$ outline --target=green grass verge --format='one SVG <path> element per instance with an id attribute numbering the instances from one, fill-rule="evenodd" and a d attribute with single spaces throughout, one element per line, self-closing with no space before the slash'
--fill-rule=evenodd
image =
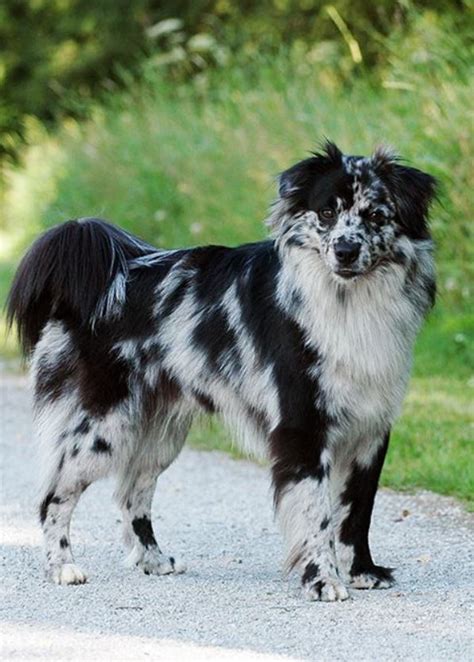
<path id="1" fill-rule="evenodd" d="M 382 477 L 382 484 L 398 489 L 427 488 L 440 493 L 453 495 L 466 500 L 470 509 L 474 509 L 474 465 L 472 458 L 474 431 L 473 409 L 474 381 L 446 377 L 428 378 L 413 378 L 401 417 L 395 426 L 389 451 Z"/>

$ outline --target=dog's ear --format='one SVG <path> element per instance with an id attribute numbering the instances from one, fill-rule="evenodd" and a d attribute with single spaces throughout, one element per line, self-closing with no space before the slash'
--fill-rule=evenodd
<path id="1" fill-rule="evenodd" d="M 438 184 L 436 178 L 415 168 L 403 165 L 399 161 L 397 156 L 388 148 L 378 148 L 373 155 L 372 160 L 375 169 L 388 185 L 394 197 L 397 208 L 399 221 L 408 237 L 415 239 L 424 239 L 429 238 L 428 221 L 428 214 L 429 208 L 436 194 Z"/>
<path id="2" fill-rule="evenodd" d="M 287 199 L 296 197 L 305 189 L 306 189 L 311 179 L 311 176 L 314 171 L 316 158 L 312 157 L 299 162 L 279 175 L 279 189 L 278 191 L 280 198 Z"/>
<path id="3" fill-rule="evenodd" d="M 436 195 L 437 181 L 434 177 L 415 168 L 394 164 L 392 178 L 392 186 L 395 191 L 399 220 L 407 235 L 414 239 L 426 239 L 430 237 L 428 226 L 428 213 L 429 207 Z"/>
<path id="4" fill-rule="evenodd" d="M 331 169 L 339 167 L 342 163 L 342 153 L 336 145 L 330 141 L 326 141 L 323 145 L 321 152 L 314 152 L 312 157 L 301 161 L 282 173 L 279 178 L 279 198 L 297 201 L 305 198 L 309 187 L 318 177 Z"/>

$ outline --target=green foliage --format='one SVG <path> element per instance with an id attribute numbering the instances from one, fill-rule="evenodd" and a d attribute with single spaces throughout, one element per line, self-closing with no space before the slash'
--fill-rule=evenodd
<path id="1" fill-rule="evenodd" d="M 144 0 L 102 0 L 98 2 L 91 0 L 5 0 L 0 6 L 0 42 L 2 46 L 0 57 L 0 96 L 2 100 L 0 108 L 0 131 L 3 135 L 2 148 L 8 151 L 14 150 L 17 134 L 22 131 L 25 116 L 35 116 L 46 121 L 56 119 L 65 113 L 78 111 L 80 99 L 88 98 L 102 85 L 109 85 L 116 79 L 119 65 L 132 66 L 142 55 L 144 13 L 148 3 Z"/>
<path id="2" fill-rule="evenodd" d="M 15 156 L 20 136 L 25 138 L 25 122 L 30 116 L 51 124 L 67 116 L 79 118 L 87 116 L 88 100 L 108 90 L 121 86 L 139 73 L 138 63 L 147 55 L 149 66 L 162 71 L 174 82 L 197 75 L 208 68 L 222 66 L 232 59 L 246 64 L 262 54 L 273 55 L 282 47 L 310 53 L 314 60 L 332 60 L 337 70 L 344 76 L 353 75 L 355 70 L 382 64 L 388 60 L 384 37 L 394 32 L 409 33 L 414 8 L 439 17 L 449 17 L 451 30 L 457 34 L 470 32 L 467 23 L 469 0 L 381 0 L 375 3 L 358 0 L 269 0 L 234 2 L 227 0 L 54 0 L 4 0 L 0 7 L 0 150 Z"/>

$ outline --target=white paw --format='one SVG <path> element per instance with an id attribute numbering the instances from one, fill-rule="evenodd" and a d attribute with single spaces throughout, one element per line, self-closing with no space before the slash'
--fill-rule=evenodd
<path id="1" fill-rule="evenodd" d="M 127 560 L 126 564 L 129 566 L 137 566 L 146 574 L 162 575 L 173 574 L 180 574 L 186 572 L 186 565 L 182 560 L 166 556 L 155 549 L 142 550 L 134 548 Z"/>
<path id="2" fill-rule="evenodd" d="M 186 572 L 186 567 L 185 563 L 173 557 L 166 558 L 164 555 L 160 560 L 156 559 L 150 560 L 144 560 L 137 563 L 137 566 L 142 569 L 145 574 L 163 575 L 172 574 L 180 574 Z"/>
<path id="3" fill-rule="evenodd" d="M 86 576 L 79 567 L 72 563 L 67 563 L 53 569 L 51 574 L 53 582 L 59 585 L 71 585 L 84 584 L 87 580 Z"/>
<path id="4" fill-rule="evenodd" d="M 321 578 L 305 585 L 304 586 L 304 591 L 307 598 L 312 601 L 321 601 L 328 602 L 343 601 L 349 599 L 349 594 L 347 589 L 341 581 L 335 578 Z"/>

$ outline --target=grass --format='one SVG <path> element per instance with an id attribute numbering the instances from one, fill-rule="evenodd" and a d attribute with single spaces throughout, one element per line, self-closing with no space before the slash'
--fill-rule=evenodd
<path id="1" fill-rule="evenodd" d="M 472 440 L 474 436 L 474 426 L 472 406 L 474 391 L 474 381 L 445 377 L 436 378 L 413 378 L 402 416 L 395 426 L 386 464 L 383 471 L 382 484 L 396 489 L 427 488 L 445 494 L 450 494 L 465 499 L 470 509 L 474 510 L 474 474 L 472 466 Z"/>
<path id="2" fill-rule="evenodd" d="M 382 483 L 400 489 L 422 487 L 470 500 L 474 492 L 473 464 L 468 458 L 473 432 L 471 404 L 474 372 L 473 343 L 474 319 L 468 306 L 473 284 L 472 189 L 469 182 L 472 147 L 470 107 L 470 69 L 454 37 L 426 19 L 411 36 L 410 49 L 393 46 L 392 66 L 371 76 L 362 74 L 353 86 L 340 83 L 332 70 L 308 59 L 283 57 L 245 67 L 232 66 L 190 83 L 171 86 L 150 68 L 145 82 L 111 98 L 105 106 L 92 108 L 90 121 L 80 124 L 69 120 L 53 135 L 33 121 L 29 128 L 30 145 L 24 152 L 20 166 L 4 168 L 3 222 L 0 226 L 0 296 L 3 301 L 19 254 L 39 231 L 67 218 L 84 215 L 103 215 L 158 245 L 173 246 L 212 242 L 233 244 L 260 238 L 264 233 L 262 219 L 275 190 L 273 175 L 304 155 L 324 135 L 336 140 L 345 151 L 365 154 L 378 142 L 392 143 L 409 161 L 441 178 L 440 202 L 434 209 L 432 227 L 438 246 L 439 302 L 417 342 L 414 376 L 401 420 L 396 424 Z M 218 424 L 194 429 L 191 440 L 197 447 L 230 449 L 229 437 Z M 17 348 L 12 338 L 0 345 L 1 354 L 15 357 Z"/>

